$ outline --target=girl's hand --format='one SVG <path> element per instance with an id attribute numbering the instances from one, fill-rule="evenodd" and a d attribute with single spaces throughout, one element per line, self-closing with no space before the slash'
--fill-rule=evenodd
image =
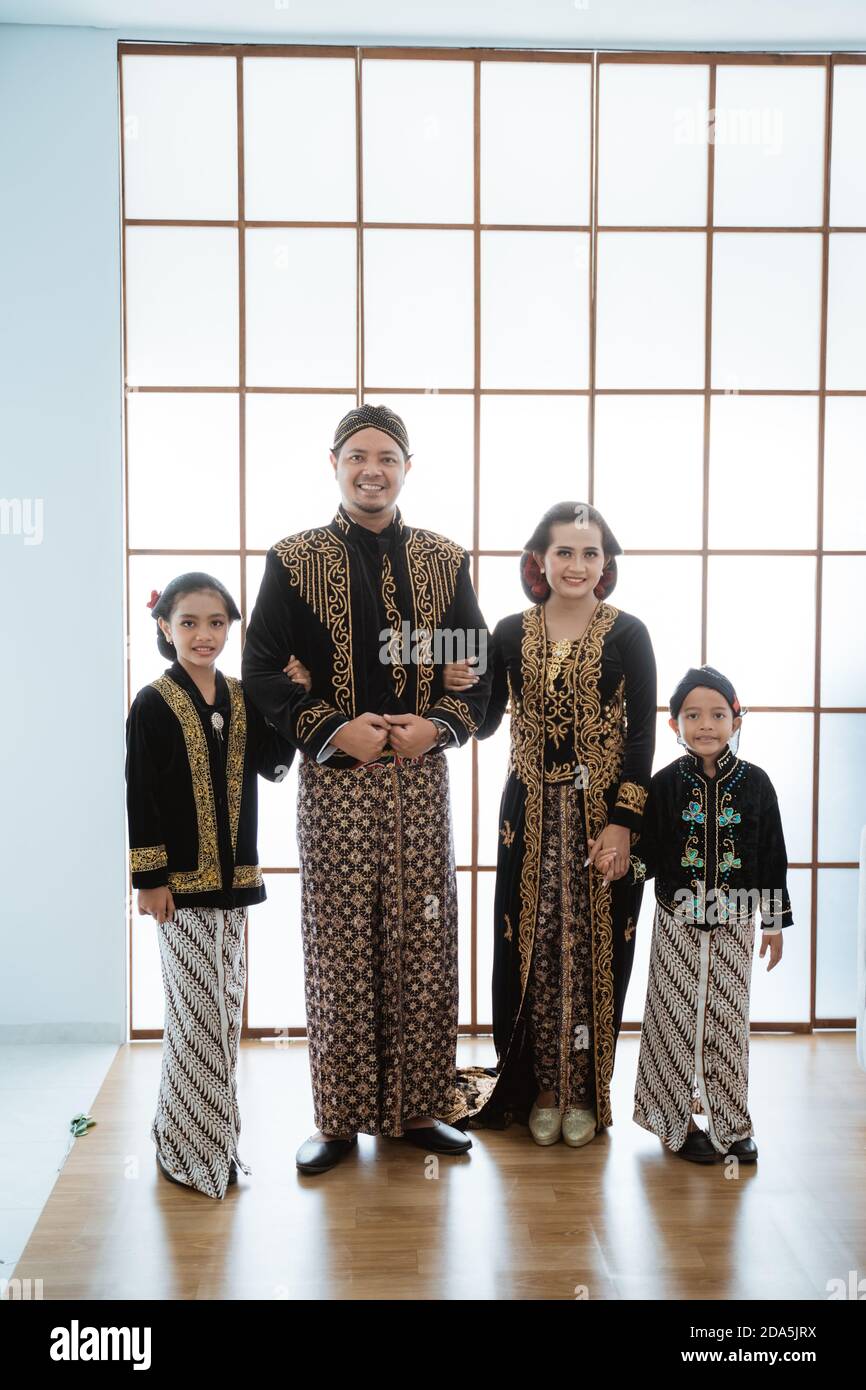
<path id="1" fill-rule="evenodd" d="M 759 954 L 762 959 L 769 949 L 770 958 L 767 968 L 768 973 L 781 961 L 783 950 L 783 931 L 772 933 L 762 932 L 762 940 Z"/>
<path id="2" fill-rule="evenodd" d="M 175 906 L 170 889 L 166 886 L 138 890 L 138 909 L 139 915 L 152 915 L 160 925 L 173 919 L 175 912 Z"/>
<path id="3" fill-rule="evenodd" d="M 308 692 L 310 691 L 312 682 L 309 670 L 301 663 L 299 659 L 292 655 L 287 665 L 284 669 L 284 673 L 292 680 L 303 685 Z"/>
<path id="4" fill-rule="evenodd" d="M 443 668 L 443 682 L 445 690 L 456 691 L 463 691 L 471 689 L 477 684 L 479 677 L 472 669 L 477 663 L 477 657 L 452 663 L 444 663 Z"/>
<path id="5" fill-rule="evenodd" d="M 588 838 L 589 862 L 599 869 L 607 883 L 625 876 L 629 869 L 631 840 L 629 830 L 626 826 L 606 825 L 598 839 Z"/>

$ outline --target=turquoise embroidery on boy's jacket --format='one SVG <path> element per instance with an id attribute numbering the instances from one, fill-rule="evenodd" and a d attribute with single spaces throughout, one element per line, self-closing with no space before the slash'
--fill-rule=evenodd
<path id="1" fill-rule="evenodd" d="M 705 816 L 700 802 L 692 800 L 689 804 L 688 809 L 682 811 L 682 820 L 689 821 L 699 824 L 704 824 Z"/>

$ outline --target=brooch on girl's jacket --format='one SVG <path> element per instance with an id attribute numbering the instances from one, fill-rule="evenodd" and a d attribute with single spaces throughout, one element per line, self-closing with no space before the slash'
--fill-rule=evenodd
<path id="1" fill-rule="evenodd" d="M 211 714 L 211 721 L 213 729 L 218 739 L 222 742 L 223 738 L 222 732 L 224 725 L 223 717 L 217 710 Z"/>

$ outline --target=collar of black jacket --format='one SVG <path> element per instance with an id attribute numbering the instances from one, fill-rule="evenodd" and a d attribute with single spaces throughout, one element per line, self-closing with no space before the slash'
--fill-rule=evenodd
<path id="1" fill-rule="evenodd" d="M 728 744 L 723 752 L 716 761 L 717 775 L 727 773 L 736 761 L 736 756 Z M 703 773 L 703 758 L 687 749 L 684 755 L 688 762 L 698 771 Z"/>
<path id="2" fill-rule="evenodd" d="M 214 705 L 208 705 L 196 683 L 177 659 L 168 670 L 167 674 L 179 685 L 201 706 L 207 709 L 213 709 L 229 703 L 227 683 L 222 673 L 217 668 L 215 672 L 216 682 L 216 693 Z"/>
<path id="3" fill-rule="evenodd" d="M 384 540 L 388 545 L 392 540 L 403 541 L 407 530 L 399 509 L 395 504 L 394 516 L 391 522 L 379 533 L 353 520 L 341 502 L 330 527 L 346 538 L 365 544 L 375 546 L 378 540 Z"/>

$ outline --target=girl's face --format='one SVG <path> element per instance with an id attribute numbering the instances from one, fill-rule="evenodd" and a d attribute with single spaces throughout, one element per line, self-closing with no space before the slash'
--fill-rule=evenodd
<path id="1" fill-rule="evenodd" d="M 568 602 L 591 596 L 601 576 L 605 562 L 600 526 L 594 523 L 582 527 L 573 522 L 558 522 L 551 526 L 550 543 L 544 555 L 536 556 L 552 592 Z"/>
<path id="2" fill-rule="evenodd" d="M 672 718 L 668 721 L 672 729 L 679 732 L 693 752 L 708 760 L 715 759 L 730 739 L 735 729 L 740 728 L 741 716 L 735 718 L 729 704 L 719 692 L 708 687 L 696 687 L 687 694 L 677 720 Z"/>
<path id="3" fill-rule="evenodd" d="M 220 594 L 210 590 L 179 595 L 176 599 L 169 623 L 160 617 L 159 623 L 163 632 L 173 643 L 178 660 L 194 668 L 203 668 L 213 665 L 224 648 L 231 622 Z"/>

